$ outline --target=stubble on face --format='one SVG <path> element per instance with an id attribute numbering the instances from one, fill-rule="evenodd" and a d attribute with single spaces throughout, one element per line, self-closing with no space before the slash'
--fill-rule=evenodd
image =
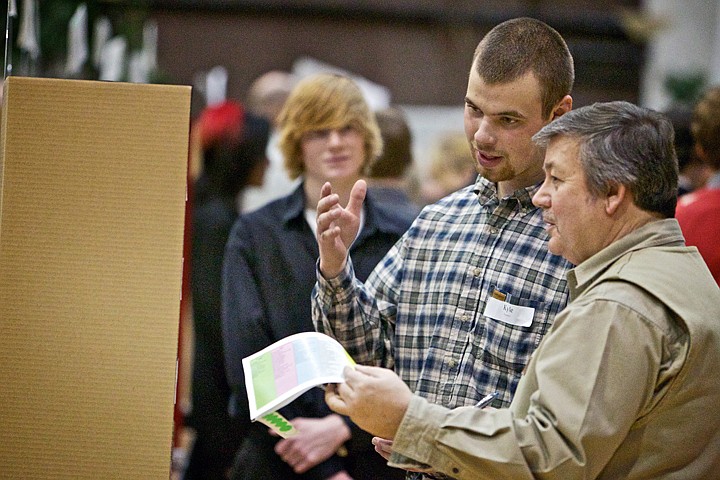
<path id="1" fill-rule="evenodd" d="M 495 183 L 510 181 L 518 177 L 518 173 L 513 162 L 509 161 L 506 153 L 501 151 L 496 152 L 489 149 L 484 149 L 471 140 L 470 147 L 474 160 L 475 168 L 478 174 L 490 181 Z M 479 152 L 491 153 L 492 155 L 503 158 L 497 167 L 489 168 L 485 167 L 478 159 Z M 531 154 L 532 161 L 528 162 L 532 165 L 542 165 L 542 160 L 544 156 L 544 150 L 540 148 L 536 147 Z M 536 175 L 539 179 L 543 178 L 541 169 Z"/>

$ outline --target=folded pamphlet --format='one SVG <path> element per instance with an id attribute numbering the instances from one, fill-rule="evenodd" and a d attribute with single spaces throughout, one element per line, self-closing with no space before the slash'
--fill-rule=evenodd
<path id="1" fill-rule="evenodd" d="M 242 359 L 251 420 L 255 421 L 275 412 L 292 401 L 311 388 L 330 383 L 339 383 L 344 382 L 343 370 L 345 366 L 354 366 L 355 362 L 335 338 L 316 332 L 303 332 L 285 338 L 252 355 Z"/>

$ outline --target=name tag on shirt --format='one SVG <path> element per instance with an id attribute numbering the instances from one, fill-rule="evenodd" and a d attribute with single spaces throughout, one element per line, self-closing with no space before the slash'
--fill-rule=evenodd
<path id="1" fill-rule="evenodd" d="M 490 297 L 487 302 L 483 315 L 498 321 L 517 326 L 526 327 L 531 325 L 535 309 L 531 307 L 526 307 L 515 305 Z"/>

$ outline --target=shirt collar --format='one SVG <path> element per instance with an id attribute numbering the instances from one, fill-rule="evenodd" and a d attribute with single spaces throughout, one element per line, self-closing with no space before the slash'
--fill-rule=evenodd
<path id="1" fill-rule="evenodd" d="M 286 225 L 299 220 L 305 223 L 304 214 L 305 202 L 303 185 L 302 181 L 291 194 L 287 197 L 287 201 L 285 206 L 285 210 L 282 216 L 282 221 Z"/>
<path id="2" fill-rule="evenodd" d="M 474 186 L 474 191 L 481 205 L 485 205 L 492 202 L 498 202 L 505 199 L 517 201 L 521 209 L 526 210 L 535 208 L 532 202 L 532 198 L 539 189 L 542 182 L 516 190 L 510 195 L 502 199 L 498 198 L 496 183 L 492 182 L 479 175 Z"/>
<path id="3" fill-rule="evenodd" d="M 599 277 L 613 264 L 621 257 L 631 252 L 651 247 L 668 246 L 684 246 L 685 242 L 678 223 L 673 217 L 669 219 L 655 220 L 633 231 L 609 245 L 567 273 L 568 284 L 571 300 L 581 294 L 593 281 Z"/>

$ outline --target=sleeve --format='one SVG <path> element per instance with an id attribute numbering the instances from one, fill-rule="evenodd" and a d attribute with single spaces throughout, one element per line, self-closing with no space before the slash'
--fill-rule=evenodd
<path id="1" fill-rule="evenodd" d="M 355 277 L 352 261 L 349 257 L 345 270 L 333 279 L 325 279 L 319 269 L 319 260 L 316 266 L 317 281 L 312 294 L 312 315 L 315 329 L 337 339 L 357 363 L 393 368 L 394 364 L 392 344 L 396 319 L 399 287 L 402 279 L 403 251 L 403 237 L 392 247 L 370 275 L 364 284 Z"/>
<path id="2" fill-rule="evenodd" d="M 235 416 L 249 423 L 249 407 L 247 401 L 242 359 L 272 343 L 267 331 L 263 326 L 264 310 L 259 289 L 252 271 L 252 264 L 257 261 L 252 249 L 249 230 L 241 218 L 234 225 L 226 245 L 223 264 L 222 287 L 222 333 L 227 380 L 233 394 L 234 403 L 231 407 Z"/>
<path id="3" fill-rule="evenodd" d="M 241 217 L 234 226 L 227 243 L 223 265 L 223 312 L 222 319 L 226 372 L 232 392 L 232 412 L 247 428 L 251 424 L 242 363 L 242 358 L 256 352 L 269 345 L 274 341 L 270 327 L 266 322 L 266 310 L 254 271 L 254 266 L 260 261 L 253 246 L 252 228 Z M 333 456 L 324 462 L 320 463 L 305 474 L 309 478 L 324 479 L 344 469 L 344 462 L 339 456 Z M 309 397 L 315 395 L 320 397 L 314 404 L 323 406 L 329 413 L 320 393 L 312 391 L 304 393 Z M 285 408 L 300 408 L 301 398 Z"/>
<path id="4" fill-rule="evenodd" d="M 418 397 L 413 398 L 395 439 L 391 466 L 425 465 L 460 479 L 573 479 L 596 478 L 607 464 L 633 424 L 651 402 L 663 357 L 664 334 L 658 327 L 628 307 L 620 304 L 600 300 L 587 305 L 568 309 L 556 319 L 556 327 L 543 341 L 532 360 L 509 409 L 492 410 L 463 407 L 452 410 L 430 404 Z"/>

